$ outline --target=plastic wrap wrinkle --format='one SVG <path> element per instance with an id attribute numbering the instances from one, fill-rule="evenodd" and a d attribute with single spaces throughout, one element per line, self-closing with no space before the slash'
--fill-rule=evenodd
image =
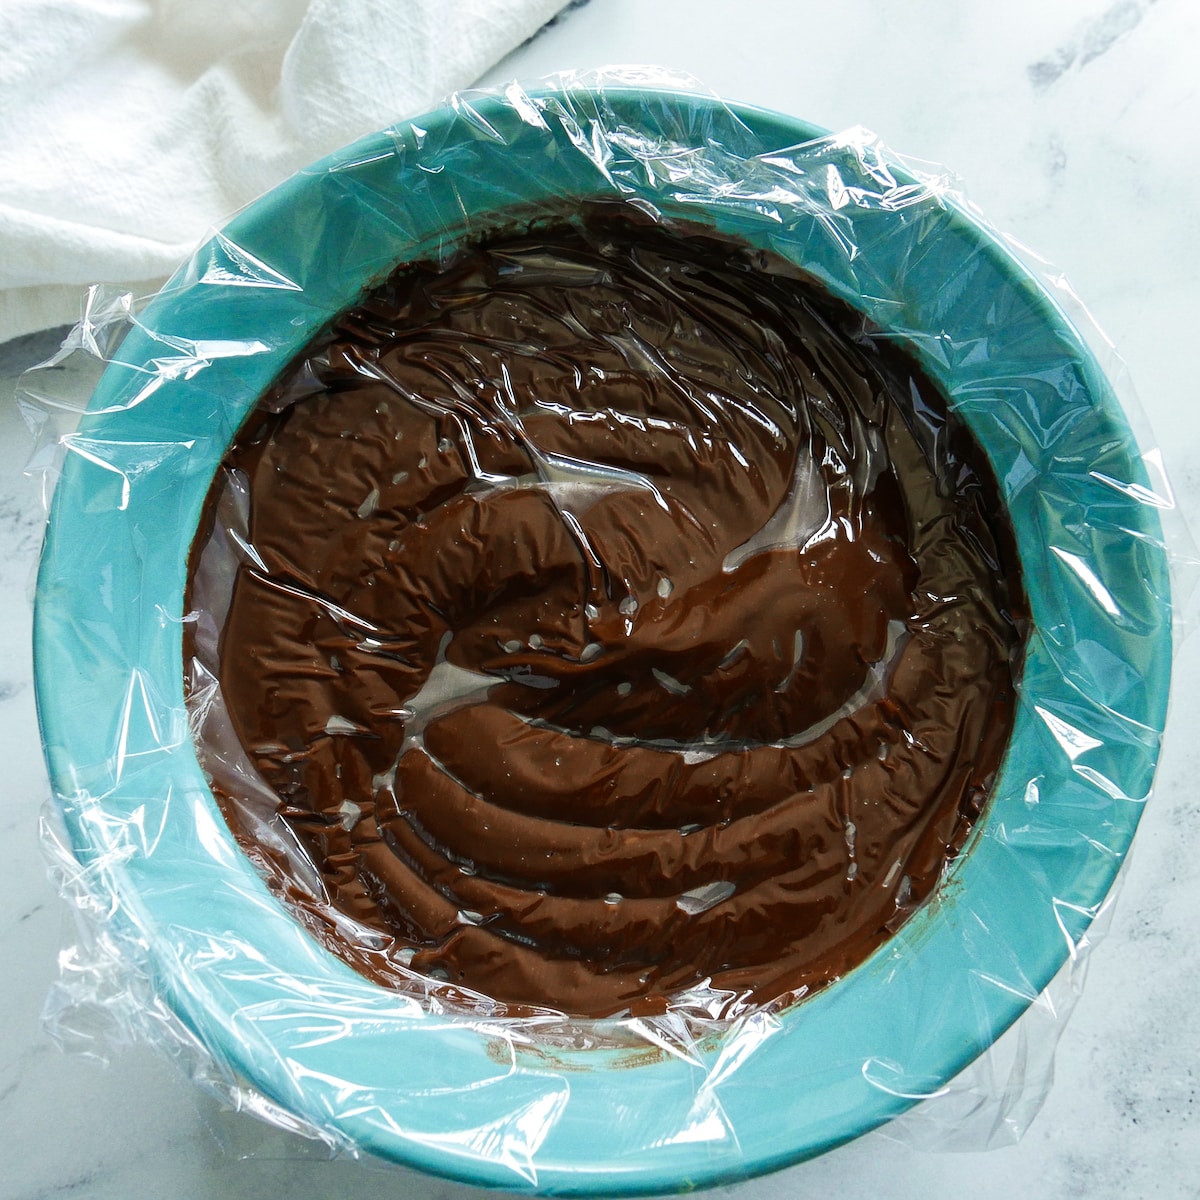
<path id="1" fill-rule="evenodd" d="M 406 982 L 412 969 L 499 1001 L 595 1017 L 685 1001 L 715 1015 L 811 990 L 851 968 L 926 895 L 981 804 L 1005 741 L 1023 601 L 983 466 L 913 363 L 875 347 L 871 330 L 800 281 L 762 272 L 762 254 L 669 232 L 614 209 L 570 227 L 487 244 L 440 268 L 405 269 L 348 315 L 267 396 L 226 460 L 238 496 L 249 496 L 249 539 L 214 523 L 218 546 L 234 539 L 241 551 L 214 676 L 257 772 L 281 798 L 278 815 L 309 852 L 299 869 L 324 874 L 333 905 L 401 948 L 403 975 L 348 946 L 347 961 L 383 982 Z M 237 831 L 240 782 L 226 776 L 216 786 Z M 323 385 L 288 407 L 291 374 Z M 202 549 L 194 590 L 215 591 Z M 959 697 L 948 706 L 931 699 L 947 686 Z M 218 483 L 209 517 L 228 504 Z"/>
<path id="2" fill-rule="evenodd" d="M 61 1039 L 94 1054 L 138 1038 L 163 1047 L 227 1104 L 351 1154 L 373 1152 L 482 1184 L 611 1194 L 720 1182 L 817 1152 L 877 1124 L 914 1145 L 960 1148 L 1015 1141 L 1036 1113 L 1050 1081 L 1052 1054 L 1153 776 L 1170 668 L 1172 599 L 1165 563 L 1192 562 L 1157 450 L 1141 454 L 1127 424 L 1138 412 L 1122 368 L 1061 277 L 982 220 L 943 172 L 897 158 L 863 129 L 827 136 L 641 70 L 472 94 L 326 160 L 233 220 L 150 303 L 93 290 L 62 352 L 24 382 L 21 402 L 41 441 L 35 464 L 58 486 L 38 590 L 38 703 L 56 797 L 43 836 L 81 925 L 46 1014 Z M 478 751 L 474 729 L 490 720 L 514 746 L 569 741 L 601 756 L 676 755 L 679 773 L 710 774 L 733 744 L 801 758 L 890 701 L 898 674 L 947 605 L 909 612 L 918 560 L 896 547 L 915 496 L 881 460 L 881 445 L 918 461 L 969 466 L 983 529 L 1017 549 L 986 627 L 1006 672 L 1028 615 L 1012 733 L 982 725 L 1009 750 L 948 801 L 923 872 L 898 853 L 868 864 L 869 822 L 835 804 L 820 833 L 843 889 L 878 887 L 890 918 L 866 934 L 870 956 L 758 981 L 685 962 L 642 995 L 573 1006 L 527 982 L 497 997 L 484 976 L 461 981 L 438 940 L 378 918 L 387 889 L 363 898 L 355 871 L 328 872 L 321 838 L 369 845 L 381 872 L 401 861 L 370 823 L 454 884 L 428 890 L 435 929 L 461 942 L 488 933 L 487 883 L 512 888 L 515 843 L 504 833 L 487 842 L 497 876 L 435 825 L 446 810 L 404 800 L 440 793 L 481 812 L 470 773 L 511 750 Z M 563 261 L 600 253 L 592 203 L 623 204 L 638 235 L 725 248 L 720 268 L 801 295 L 882 375 L 901 376 L 910 427 L 887 426 L 860 397 L 758 422 L 759 384 L 779 368 L 778 346 L 762 344 L 723 408 L 678 365 L 715 347 L 714 325 L 667 354 L 648 337 L 609 341 L 600 370 L 656 380 L 673 403 L 746 424 L 685 505 L 673 477 L 597 446 L 705 448 L 695 429 L 647 406 L 605 424 L 569 396 L 589 375 L 551 354 L 531 386 L 511 370 L 488 397 L 471 385 L 470 288 L 417 321 L 430 340 L 403 370 L 343 336 L 351 325 L 394 347 L 371 290 L 416 302 L 491 253 L 496 277 L 550 245 Z M 816 631 L 755 604 L 698 668 L 690 630 L 696 589 L 760 572 L 797 553 L 864 553 L 897 605 L 859 641 L 830 712 L 812 711 Z M 484 566 L 468 581 L 492 603 L 487 508 L 515 514 L 493 528 L 516 553 L 535 544 L 570 582 L 546 621 L 473 626 L 462 598 L 412 605 L 410 633 L 386 619 L 382 592 L 419 595 L 412 548 L 441 518 L 418 498 L 430 483 L 438 501 L 471 516 L 416 556 L 437 575 L 470 549 Z M 721 831 L 672 814 L 648 831 L 673 843 L 677 871 L 663 896 L 640 895 L 644 872 L 579 863 L 547 882 L 612 922 L 638 904 L 673 922 L 715 922 L 739 902 L 739 880 L 696 871 L 688 839 L 719 843 Z M 278 507 L 282 515 L 342 488 L 340 531 L 380 530 L 370 556 L 378 581 L 328 588 L 268 535 L 270 448 L 308 422 L 321 437 L 280 466 L 313 476 Z M 268 729 L 257 700 L 231 690 L 223 657 L 267 631 L 242 587 L 248 580 L 262 608 L 299 614 L 329 636 L 275 639 L 322 685 Z M 707 679 L 750 669 L 765 644 L 772 663 L 765 728 L 713 701 Z M 369 447 L 386 426 L 373 404 L 392 399 L 427 443 L 402 464 Z M 873 743 L 857 765 L 879 775 L 899 750 L 929 768 L 929 735 L 900 723 L 883 757 Z M 210 538 L 185 611 L 188 555 L 218 464 L 231 454 L 205 519 Z M 679 652 L 626 669 L 650 621 L 676 629 Z M 347 663 L 376 689 L 364 710 L 334 692 Z M 359 560 L 353 545 L 313 535 L 330 572 Z M 786 461 L 812 432 L 824 430 L 816 476 Z M 363 409 L 344 421 L 312 417 L 332 393 Z M 841 480 L 828 507 L 813 512 L 816 478 Z M 852 763 L 834 754 L 827 783 L 838 798 Z M 691 576 L 691 546 L 709 551 L 709 584 Z M 312 457 L 327 434 L 346 449 L 337 464 Z M 500 828 L 540 831 L 545 817 L 526 812 Z M 553 778 L 535 754 L 525 773 L 541 789 Z M 538 595 L 516 589 L 506 603 L 533 611 Z M 678 530 L 654 537 L 657 522 L 684 513 Z M 593 1131 L 611 1126 L 601 1160 Z"/>

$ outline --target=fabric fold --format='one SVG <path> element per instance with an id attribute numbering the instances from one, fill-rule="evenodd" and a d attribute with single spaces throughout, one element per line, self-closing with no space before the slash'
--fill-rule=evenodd
<path id="1" fill-rule="evenodd" d="M 311 160 L 471 83 L 550 20 L 565 0 L 405 0 L 213 0 L 203 5 L 164 0 L 9 0 L 0 14 L 0 280 L 0 341 L 78 318 L 83 289 L 95 282 L 142 292 L 160 285 L 187 251 L 236 210 Z"/>

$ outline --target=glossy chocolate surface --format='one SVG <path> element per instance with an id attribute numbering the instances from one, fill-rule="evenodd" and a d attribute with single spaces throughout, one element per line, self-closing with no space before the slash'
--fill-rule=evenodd
<path id="1" fill-rule="evenodd" d="M 214 787 L 240 840 L 320 939 L 372 979 L 406 988 L 415 973 L 520 1014 L 542 1006 L 580 1017 L 649 1012 L 688 1002 L 717 1017 L 821 986 L 859 963 L 927 897 L 980 811 L 1010 732 L 1023 599 L 994 481 L 966 433 L 908 355 L 784 263 L 712 238 L 595 215 L 572 227 L 496 239 L 449 262 L 400 269 L 291 368 L 238 436 L 210 498 L 206 535 L 195 549 L 191 604 L 204 612 L 190 646 L 216 677 L 246 761 L 216 775 Z"/>

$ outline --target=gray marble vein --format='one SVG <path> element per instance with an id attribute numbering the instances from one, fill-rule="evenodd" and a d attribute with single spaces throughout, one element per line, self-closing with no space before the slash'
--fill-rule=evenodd
<path id="1" fill-rule="evenodd" d="M 1141 22 L 1147 11 L 1158 0 L 1118 0 L 1096 17 L 1085 21 L 1082 27 L 1073 37 L 1059 45 L 1052 54 L 1030 65 L 1027 70 L 1030 81 L 1036 89 L 1050 87 L 1068 70 L 1082 68 L 1105 53 L 1121 38 L 1133 31 Z"/>

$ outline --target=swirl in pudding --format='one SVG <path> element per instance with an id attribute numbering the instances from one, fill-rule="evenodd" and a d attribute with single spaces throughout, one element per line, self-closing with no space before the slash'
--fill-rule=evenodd
<path id="1" fill-rule="evenodd" d="M 241 747 L 275 800 L 258 837 L 227 780 L 216 788 L 234 830 L 329 947 L 374 980 L 401 986 L 415 974 L 491 999 L 510 1014 L 543 1007 L 582 1017 L 654 1012 L 687 995 L 718 1016 L 820 987 L 858 964 L 929 894 L 982 807 L 1011 730 L 1023 598 L 993 479 L 967 433 L 909 355 L 791 267 L 713 237 L 591 215 L 575 226 L 498 239 L 460 252 L 447 266 L 406 266 L 339 320 L 279 381 L 234 442 L 209 507 L 214 535 L 194 552 L 193 598 L 204 592 L 212 545 L 241 547 L 212 665 Z M 241 496 L 242 532 L 219 515 Z"/>

